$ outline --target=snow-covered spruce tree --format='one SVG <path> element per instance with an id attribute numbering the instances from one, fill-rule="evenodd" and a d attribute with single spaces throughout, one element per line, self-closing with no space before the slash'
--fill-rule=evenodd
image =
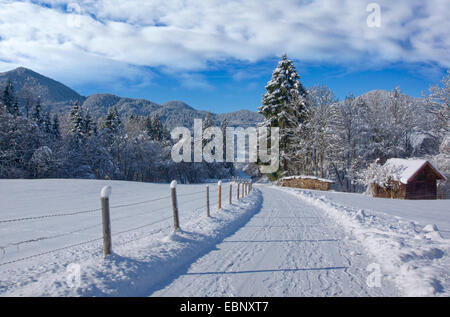
<path id="1" fill-rule="evenodd" d="M 35 105 L 34 105 L 32 110 L 31 119 L 40 127 L 42 127 L 43 120 L 42 115 L 42 108 L 40 98 L 37 98 Z"/>
<path id="2" fill-rule="evenodd" d="M 12 114 L 16 117 L 21 115 L 19 107 L 19 104 L 17 98 L 15 98 L 15 100 L 13 104 L 12 110 Z"/>
<path id="3" fill-rule="evenodd" d="M 42 121 L 42 129 L 44 133 L 50 134 L 51 132 L 51 127 L 52 123 L 51 121 L 50 112 L 48 111 L 46 111 L 43 116 Z"/>
<path id="4" fill-rule="evenodd" d="M 207 113 L 206 117 L 202 124 L 202 132 L 204 135 L 205 130 L 214 126 L 214 124 L 210 113 Z M 207 143 L 213 140 L 211 139 L 213 138 L 207 138 L 209 139 L 203 138 L 203 143 L 202 141 L 203 147 L 202 145 L 203 149 Z"/>
<path id="5" fill-rule="evenodd" d="M 151 115 L 148 115 L 144 120 L 144 129 L 148 137 L 152 140 L 154 139 L 153 128 L 152 123 L 152 119 Z"/>
<path id="6" fill-rule="evenodd" d="M 78 102 L 75 102 L 70 113 L 71 132 L 77 141 L 81 141 L 82 139 L 85 135 L 84 133 L 85 129 L 85 124 L 81 107 Z"/>
<path id="7" fill-rule="evenodd" d="M 296 134 L 305 117 L 306 105 L 305 98 L 307 93 L 300 81 L 300 77 L 297 72 L 294 63 L 284 54 L 281 60 L 273 72 L 272 77 L 265 88 L 266 92 L 262 100 L 262 106 L 258 108 L 259 112 L 263 115 L 265 119 L 261 126 L 264 127 L 274 127 L 280 128 L 280 142 L 279 146 L 280 154 L 280 169 L 275 177 L 292 173 L 295 168 L 295 142 Z"/>
<path id="8" fill-rule="evenodd" d="M 15 95 L 14 88 L 9 78 L 8 79 L 2 95 L 2 102 L 6 108 L 6 109 L 9 113 L 13 113 L 13 108 L 16 100 L 15 99 Z"/>
<path id="9" fill-rule="evenodd" d="M 89 110 L 87 110 L 84 119 L 84 126 L 83 131 L 86 136 L 96 135 L 96 129 L 95 122 L 94 122 Z"/>
<path id="10" fill-rule="evenodd" d="M 118 111 L 116 107 L 114 107 L 109 109 L 105 120 L 105 128 L 109 129 L 113 134 L 118 132 L 122 128 L 122 124 Z"/>
<path id="11" fill-rule="evenodd" d="M 214 123 L 212 119 L 211 113 L 207 113 L 206 117 L 203 123 L 203 127 L 204 131 L 206 129 L 214 126 Z"/>
<path id="12" fill-rule="evenodd" d="M 160 119 L 158 114 L 155 114 L 152 119 L 151 128 L 152 126 L 153 134 L 153 139 L 156 141 L 162 141 L 164 136 L 164 128 L 162 123 Z"/>
<path id="13" fill-rule="evenodd" d="M 29 162 L 35 150 L 40 147 L 43 139 L 42 134 L 40 130 L 35 123 L 21 116 L 14 116 L 6 110 L 6 106 L 0 101 L 0 178 L 23 178 L 32 177 L 29 170 Z"/>
<path id="14" fill-rule="evenodd" d="M 57 140 L 61 139 L 61 133 L 60 128 L 59 119 L 57 114 L 54 114 L 53 116 L 51 128 L 51 135 L 54 136 Z"/>

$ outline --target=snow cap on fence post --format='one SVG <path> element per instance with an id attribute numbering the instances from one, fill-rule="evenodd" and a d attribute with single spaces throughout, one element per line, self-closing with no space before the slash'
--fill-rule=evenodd
<path id="1" fill-rule="evenodd" d="M 111 194 L 112 190 L 111 186 L 104 186 L 101 191 L 101 198 L 109 198 Z"/>
<path id="2" fill-rule="evenodd" d="M 220 179 L 218 182 L 218 186 L 221 186 L 222 185 L 222 181 Z"/>
<path id="3" fill-rule="evenodd" d="M 173 180 L 170 185 L 170 187 L 171 189 L 176 188 L 177 184 L 177 181 L 175 180 Z"/>

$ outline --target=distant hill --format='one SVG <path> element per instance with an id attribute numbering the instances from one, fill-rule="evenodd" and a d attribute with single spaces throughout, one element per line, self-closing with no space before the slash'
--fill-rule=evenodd
<path id="1" fill-rule="evenodd" d="M 3 90 L 7 82 L 8 78 L 11 80 L 20 103 L 25 105 L 26 99 L 30 98 L 36 100 L 40 98 L 42 104 L 48 106 L 55 107 L 56 106 L 64 107 L 71 104 L 75 101 L 84 102 L 85 98 L 70 88 L 50 78 L 44 76 L 24 67 L 20 67 L 11 71 L 0 73 L 0 88 Z"/>
<path id="2" fill-rule="evenodd" d="M 117 107 L 120 115 L 124 117 L 126 116 L 137 115 L 146 115 L 152 113 L 161 107 L 160 105 L 150 101 L 143 99 L 138 99 L 126 98 L 113 95 L 109 94 L 95 94 L 88 97 L 83 104 L 83 107 L 90 110 L 93 115 L 97 117 L 103 116 L 107 114 L 109 108 Z"/>
<path id="3" fill-rule="evenodd" d="M 71 109 L 73 102 L 77 101 L 90 111 L 92 116 L 98 118 L 107 114 L 108 109 L 115 106 L 118 110 L 120 115 L 124 117 L 135 115 L 151 115 L 158 114 L 165 125 L 170 129 L 177 126 L 182 126 L 191 127 L 195 118 L 204 119 L 209 112 L 196 109 L 182 101 L 170 101 L 163 104 L 158 104 L 148 100 L 121 97 L 110 94 L 95 94 L 87 97 L 83 97 L 73 90 L 63 84 L 23 67 L 18 68 L 4 73 L 0 73 L 0 89 L 3 90 L 9 77 L 14 87 L 17 95 L 22 106 L 26 103 L 27 98 L 35 100 L 39 96 L 43 106 L 49 110 L 56 113 L 67 113 Z M 217 125 L 226 118 L 230 126 L 240 126 L 244 127 L 253 126 L 262 121 L 262 116 L 256 112 L 244 110 L 234 112 L 221 114 L 210 113 L 213 120 Z"/>
<path id="4" fill-rule="evenodd" d="M 262 122 L 264 117 L 261 114 L 247 110 L 240 110 L 234 112 L 221 114 L 217 114 L 215 117 L 216 120 L 221 121 L 226 118 L 228 122 L 229 126 L 237 126 L 244 127 L 255 126 L 255 122 Z"/>

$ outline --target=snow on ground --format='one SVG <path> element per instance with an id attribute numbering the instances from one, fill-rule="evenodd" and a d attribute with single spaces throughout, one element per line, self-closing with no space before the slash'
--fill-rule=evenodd
<path id="1" fill-rule="evenodd" d="M 393 280 L 404 295 L 409 296 L 450 296 L 450 240 L 443 238 L 440 233 L 438 227 L 448 229 L 450 206 L 449 201 L 408 201 L 373 198 L 364 195 L 326 192 L 286 188 L 277 188 L 281 192 L 287 192 L 307 202 L 313 207 L 320 208 L 333 218 L 365 248 L 378 262 L 384 275 L 383 279 Z"/>
<path id="2" fill-rule="evenodd" d="M 267 185 L 254 185 L 264 194 L 261 209 L 246 225 L 217 245 L 215 249 L 179 271 L 177 276 L 151 296 L 183 296 L 187 297 L 206 296 L 295 296 L 398 296 L 396 288 L 388 279 L 378 283 L 372 283 L 372 272 L 366 269 L 375 262 L 367 256 L 360 244 L 351 240 L 342 227 L 324 213 L 322 209 L 313 206 L 294 196 Z"/>
<path id="3" fill-rule="evenodd" d="M 165 280 L 177 269 L 213 248 L 216 243 L 234 231 L 258 211 L 262 198 L 259 192 L 255 191 L 237 204 L 235 196 L 236 186 L 233 186 L 233 206 L 228 205 L 229 184 L 223 183 L 223 211 L 217 212 L 217 184 L 210 184 L 211 218 L 206 217 L 205 196 L 205 185 L 177 185 L 177 193 L 181 231 L 173 233 L 172 211 L 169 184 L 154 184 L 112 181 L 84 180 L 0 180 L 0 296 L 147 296 L 157 284 Z M 113 255 L 107 259 L 103 259 L 100 201 L 100 189 L 106 185 L 112 186 L 112 194 L 110 199 Z"/>
<path id="4" fill-rule="evenodd" d="M 0 180 L 0 296 L 329 296 L 394 296 L 398 295 L 445 296 L 450 295 L 450 241 L 441 237 L 439 229 L 446 230 L 448 201 L 406 201 L 375 199 L 363 195 L 290 189 L 263 184 L 255 185 L 251 195 L 236 203 L 236 186 L 233 186 L 233 206 L 228 205 L 228 183 L 223 184 L 223 211 L 217 212 L 217 185 L 210 182 L 211 218 L 205 216 L 205 185 L 177 185 L 181 231 L 174 233 L 169 185 L 113 181 L 83 180 Z M 103 259 L 100 201 L 100 189 L 106 185 L 112 186 L 111 207 L 113 256 Z"/>
<path id="5" fill-rule="evenodd" d="M 429 224 L 435 224 L 438 228 L 441 235 L 445 238 L 450 239 L 450 200 L 405 200 L 393 199 L 375 198 L 369 195 L 363 195 L 355 193 L 332 192 L 310 191 L 310 192 L 327 198 L 336 203 L 353 208 L 365 210 L 375 214 L 388 214 L 403 220 L 416 222 L 417 225 L 425 226 Z"/>

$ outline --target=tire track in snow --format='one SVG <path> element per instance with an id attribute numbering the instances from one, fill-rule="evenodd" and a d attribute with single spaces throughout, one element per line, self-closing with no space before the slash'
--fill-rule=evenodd
<path id="1" fill-rule="evenodd" d="M 361 255 L 362 251 L 356 243 L 345 239 L 345 232 L 331 219 L 318 209 L 289 194 L 268 187 L 260 186 L 264 199 L 261 209 L 247 224 L 217 246 L 217 248 L 204 256 L 191 265 L 188 270 L 163 289 L 155 292 L 151 296 L 361 296 L 396 295 L 395 288 L 378 289 L 368 288 L 365 282 L 367 273 L 365 269 L 370 259 Z"/>

